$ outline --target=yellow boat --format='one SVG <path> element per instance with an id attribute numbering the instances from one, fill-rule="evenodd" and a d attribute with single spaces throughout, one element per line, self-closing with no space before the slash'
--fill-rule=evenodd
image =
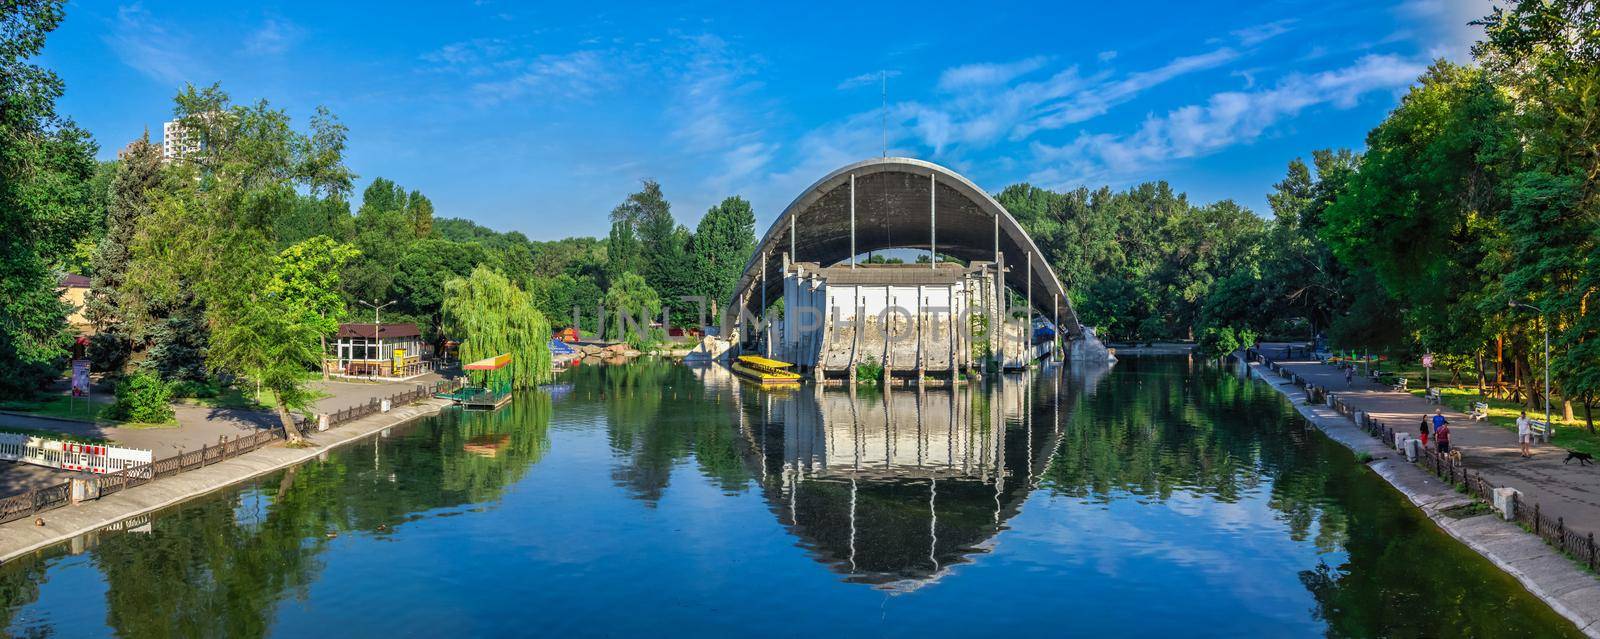
<path id="1" fill-rule="evenodd" d="M 739 356 L 732 365 L 732 371 L 744 377 L 757 382 L 764 386 L 788 386 L 799 385 L 803 379 L 799 374 L 786 370 L 793 365 L 789 363 L 753 355 Z"/>

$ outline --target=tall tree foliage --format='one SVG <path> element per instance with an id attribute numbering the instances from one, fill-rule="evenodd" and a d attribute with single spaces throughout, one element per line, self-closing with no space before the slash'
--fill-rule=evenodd
<path id="1" fill-rule="evenodd" d="M 512 365 L 491 374 L 492 385 L 504 384 L 516 388 L 529 388 L 548 381 L 552 375 L 552 361 L 549 349 L 550 327 L 543 314 L 536 309 L 530 296 L 499 273 L 481 265 L 467 276 L 450 280 L 444 287 L 443 314 L 445 331 L 461 340 L 460 352 L 462 361 L 469 362 L 505 354 L 512 355 Z"/>
<path id="2" fill-rule="evenodd" d="M 144 304 L 203 311 L 205 324 L 212 334 L 205 354 L 207 370 L 240 373 L 276 397 L 284 430 L 299 438 L 288 410 L 305 407 L 311 398 L 305 386 L 305 373 L 320 363 L 319 343 L 328 325 L 325 289 L 337 285 L 324 279 L 303 277 L 321 260 L 331 264 L 348 253 L 332 244 L 336 256 L 290 251 L 288 258 L 278 259 L 276 231 L 281 220 L 296 208 L 299 188 L 314 192 L 337 191 L 345 171 L 337 154 L 343 143 L 326 135 L 327 119 L 313 125 L 310 135 L 294 131 L 286 114 L 263 101 L 237 106 L 219 86 L 201 88 L 189 86 L 177 96 L 175 113 L 181 125 L 197 136 L 200 149 L 173 165 L 173 184 L 154 198 L 135 241 L 127 288 Z"/>
<path id="3" fill-rule="evenodd" d="M 344 264 L 358 256 L 359 252 L 351 245 L 337 242 L 328 236 L 320 235 L 295 244 L 279 253 L 273 278 L 266 291 L 267 295 L 279 298 L 291 308 L 302 309 L 306 314 L 303 321 L 313 324 L 318 334 L 322 352 L 327 353 L 326 336 L 337 331 L 339 323 L 347 317 L 347 308 L 340 289 L 340 273 Z"/>
<path id="4" fill-rule="evenodd" d="M 1343 193 L 1327 209 L 1323 237 L 1344 263 L 1369 265 L 1378 281 L 1406 309 L 1406 321 L 1430 347 L 1458 353 L 1475 351 L 1486 338 L 1480 310 L 1505 306 L 1493 269 L 1500 262 L 1494 253 L 1501 231 L 1493 220 L 1506 205 L 1505 168 L 1516 152 L 1513 132 L 1505 120 L 1510 108 L 1481 71 L 1440 62 L 1428 71 L 1385 121 L 1368 135 L 1368 152 Z"/>
<path id="5" fill-rule="evenodd" d="M 90 183 L 95 171 L 94 146 L 88 135 L 71 121 L 57 114 L 54 105 L 63 92 L 63 84 L 55 74 L 29 62 L 43 50 L 46 37 L 63 19 L 63 2 L 48 0 L 18 0 L 0 4 L 0 112 L 0 229 L 0 312 L 0 390 L 0 396 L 24 395 L 61 368 L 68 341 L 67 308 L 57 293 L 57 275 L 49 269 L 53 256 L 70 254 L 78 230 L 94 224 Z"/>
<path id="6" fill-rule="evenodd" d="M 650 332 L 650 324 L 660 315 L 663 303 L 657 292 L 641 277 L 632 273 L 623 273 L 612 284 L 605 294 L 605 308 L 608 315 L 606 319 L 608 326 L 607 338 L 624 340 L 638 347 L 646 345 L 654 339 Z"/>
<path id="7" fill-rule="evenodd" d="M 1590 429 L 1594 430 L 1590 407 L 1600 396 L 1600 347 L 1600 322 L 1594 318 L 1595 270 L 1600 263 L 1600 5 L 1580 0 L 1511 1 L 1482 20 L 1488 38 L 1474 49 L 1493 78 L 1516 101 L 1512 121 L 1525 152 L 1518 172 L 1511 180 L 1511 205 L 1500 218 L 1510 235 L 1506 294 L 1521 301 L 1533 301 L 1544 309 L 1543 317 L 1524 319 L 1517 323 L 1531 329 L 1529 321 L 1548 322 L 1555 339 L 1557 377 L 1566 396 L 1581 398 Z"/>
<path id="8" fill-rule="evenodd" d="M 720 306 L 728 303 L 733 293 L 733 289 L 755 246 L 755 214 L 749 203 L 742 198 L 733 195 L 710 209 L 697 225 L 692 242 L 692 261 L 697 285 L 693 293 L 707 298 L 708 311 L 714 313 Z"/>

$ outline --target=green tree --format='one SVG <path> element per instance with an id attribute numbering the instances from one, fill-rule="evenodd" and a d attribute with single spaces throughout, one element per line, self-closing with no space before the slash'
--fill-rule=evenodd
<path id="1" fill-rule="evenodd" d="M 697 285 L 693 293 L 707 298 L 711 316 L 715 318 L 721 305 L 730 301 L 736 283 L 755 246 L 755 214 L 749 203 L 742 198 L 733 196 L 710 208 L 697 225 L 692 242 L 693 271 Z"/>
<path id="2" fill-rule="evenodd" d="M 400 313 L 416 319 L 425 329 L 430 338 L 438 336 L 442 322 L 441 309 L 445 292 L 445 283 L 453 279 L 466 276 L 486 261 L 484 245 L 476 243 L 460 243 L 434 238 L 417 240 L 399 260 L 393 274 L 393 295 L 398 304 L 393 308 Z"/>
<path id="3" fill-rule="evenodd" d="M 606 321 L 613 328 L 607 333 L 607 338 L 624 340 L 638 347 L 646 344 L 652 340 L 648 326 L 661 313 L 662 303 L 658 294 L 641 276 L 626 272 L 615 279 L 605 294 L 604 305 L 607 315 Z"/>
<path id="4" fill-rule="evenodd" d="M 511 367 L 491 373 L 491 387 L 503 385 L 514 388 L 530 388 L 549 380 L 552 375 L 552 361 L 549 349 L 551 334 L 549 323 L 534 305 L 529 295 L 517 287 L 504 276 L 487 267 L 478 266 L 468 276 L 450 280 L 444 285 L 443 323 L 446 333 L 461 341 L 460 351 L 462 360 L 468 362 L 505 354 L 512 355 Z"/>
<path id="5" fill-rule="evenodd" d="M 406 213 L 411 223 L 414 236 L 418 238 L 427 238 L 432 232 L 434 209 L 431 201 L 418 190 L 412 190 L 408 197 L 406 204 Z"/>
<path id="6" fill-rule="evenodd" d="M 273 397 L 277 416 L 291 443 L 303 442 L 303 435 L 294 420 L 292 412 L 307 410 L 316 397 L 306 385 L 306 373 L 321 364 L 323 353 L 318 347 L 321 338 L 327 334 L 321 330 L 325 320 L 310 309 L 295 303 L 282 294 L 263 293 L 238 300 L 239 306 L 214 311 L 221 319 L 214 330 L 210 361 L 214 368 L 236 371 Z M 273 283 L 263 282 L 269 290 Z"/>
<path id="7" fill-rule="evenodd" d="M 1600 153 L 1596 149 L 1596 131 L 1600 131 L 1600 6 L 1579 0 L 1509 1 L 1482 20 L 1488 38 L 1474 49 L 1495 83 L 1515 102 L 1511 119 L 1524 152 L 1521 171 L 1511 178 L 1511 205 L 1499 218 L 1509 234 L 1505 294 L 1510 297 L 1539 304 L 1551 325 L 1557 380 L 1564 395 L 1582 400 L 1587 417 L 1596 398 L 1595 372 L 1600 364 L 1593 343 L 1598 335 L 1589 305 L 1597 288 L 1589 275 L 1600 238 L 1594 230 L 1600 225 Z M 1518 328 L 1532 342 L 1532 315 L 1517 314 Z M 1534 386 L 1528 394 L 1530 404 L 1540 387 Z"/>
<path id="8" fill-rule="evenodd" d="M 1476 352 L 1486 341 L 1492 327 L 1484 315 L 1503 310 L 1505 296 L 1499 289 L 1505 259 L 1498 249 L 1504 232 L 1494 221 L 1507 204 L 1506 176 L 1516 163 L 1515 133 L 1507 119 L 1510 109 L 1503 96 L 1480 70 L 1436 62 L 1384 122 L 1368 135 L 1368 153 L 1342 193 L 1327 208 L 1322 236 L 1342 262 L 1369 267 L 1378 282 L 1400 303 L 1406 323 L 1429 348 L 1452 352 Z"/>
<path id="9" fill-rule="evenodd" d="M 49 271 L 51 256 L 70 254 L 77 232 L 94 224 L 90 183 L 95 171 L 94 146 L 86 132 L 55 112 L 55 102 L 63 94 L 63 84 L 53 72 L 30 63 L 43 49 L 46 37 L 63 19 L 63 2 L 48 0 L 21 0 L 0 6 L 0 96 L 0 168 L 0 254 L 0 329 L 0 396 L 18 396 L 31 392 L 41 381 L 58 373 L 68 344 L 67 308 L 56 291 L 56 275 Z"/>
<path id="10" fill-rule="evenodd" d="M 269 295 L 276 296 L 289 306 L 305 310 L 313 320 L 318 333 L 322 353 L 327 353 L 326 336 L 337 331 L 339 323 L 346 319 L 347 307 L 339 287 L 341 270 L 345 263 L 358 256 L 359 252 L 351 245 L 337 242 L 328 236 L 322 235 L 300 242 L 280 252 L 276 259 L 275 273 L 265 292 Z M 326 367 L 318 366 L 324 370 L 324 380 L 327 376 Z"/>

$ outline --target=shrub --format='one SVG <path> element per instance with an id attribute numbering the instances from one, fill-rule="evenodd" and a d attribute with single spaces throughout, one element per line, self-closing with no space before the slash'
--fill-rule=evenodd
<path id="1" fill-rule="evenodd" d="M 147 371 L 139 371 L 125 378 L 116 388 L 117 399 L 113 410 L 115 418 L 126 421 L 149 423 L 161 423 L 170 420 L 175 416 L 170 404 L 173 392 L 172 386 Z"/>
<path id="2" fill-rule="evenodd" d="M 883 367 L 874 356 L 868 355 L 860 362 L 857 365 L 856 377 L 858 382 L 873 383 L 881 381 L 883 374 Z"/>
<path id="3" fill-rule="evenodd" d="M 170 384 L 172 396 L 179 398 L 216 398 L 220 393 L 217 384 L 209 382 L 199 382 L 191 380 L 184 380 Z"/>

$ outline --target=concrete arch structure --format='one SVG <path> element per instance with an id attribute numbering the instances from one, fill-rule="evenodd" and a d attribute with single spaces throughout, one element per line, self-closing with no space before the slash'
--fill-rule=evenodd
<path id="1" fill-rule="evenodd" d="M 1020 294 L 1030 290 L 1033 309 L 1045 318 L 1058 318 L 1062 332 L 1073 339 L 1081 336 L 1081 327 L 1061 282 L 1027 232 L 994 198 L 964 177 L 941 165 L 910 158 L 888 157 L 860 161 L 835 170 L 808 187 L 781 214 L 763 236 L 745 268 L 727 308 L 736 313 L 741 306 L 754 314 L 782 296 L 785 261 L 839 264 L 867 252 L 897 248 L 928 249 L 966 261 L 992 261 L 1004 267 L 1006 287 Z"/>

